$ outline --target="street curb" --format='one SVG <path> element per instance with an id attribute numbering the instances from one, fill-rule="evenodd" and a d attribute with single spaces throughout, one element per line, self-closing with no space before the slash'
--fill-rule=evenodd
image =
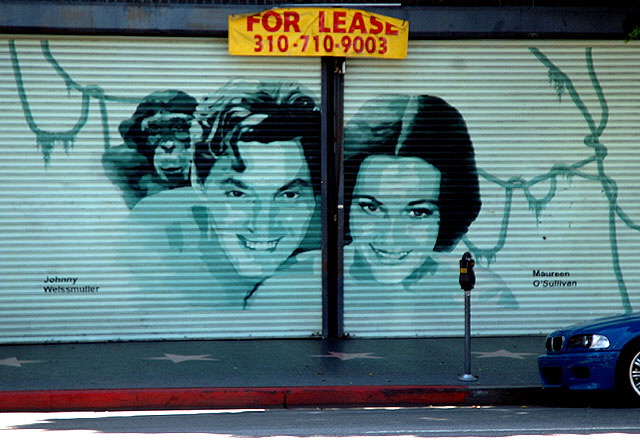
<path id="1" fill-rule="evenodd" d="M 454 386 L 331 386 L 329 387 L 313 387 L 287 388 L 285 407 L 335 406 L 345 407 L 368 406 L 412 406 L 435 405 L 461 405 L 465 403 L 470 394 L 470 390 L 466 387 Z"/>
<path id="2" fill-rule="evenodd" d="M 388 406 L 466 405 L 474 396 L 468 387 L 454 386 L 305 386 L 298 387 L 186 388 L 130 389 L 66 390 L 0 391 L 0 412 L 41 412 L 99 410 L 213 409 L 256 408 Z"/>

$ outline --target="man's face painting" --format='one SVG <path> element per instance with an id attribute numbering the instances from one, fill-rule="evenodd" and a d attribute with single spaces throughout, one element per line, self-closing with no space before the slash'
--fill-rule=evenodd
<path id="1" fill-rule="evenodd" d="M 438 235 L 440 218 L 438 203 L 441 174 L 434 166 L 417 157 L 401 157 L 382 155 L 374 155 L 364 161 L 359 171 L 350 210 L 350 229 L 354 247 L 367 262 L 376 281 L 388 284 L 400 283 L 421 266 L 432 253 Z"/>
<path id="2" fill-rule="evenodd" d="M 148 144 L 154 148 L 153 162 L 155 171 L 161 180 L 171 183 L 180 183 L 189 179 L 189 174 L 196 146 L 191 141 L 191 131 L 193 120 L 190 116 L 183 114 L 169 113 L 171 114 L 160 114 L 144 120 L 143 127 L 148 135 Z"/>
<path id="3" fill-rule="evenodd" d="M 236 271 L 241 276 L 263 278 L 273 275 L 276 270 L 298 247 L 305 235 L 315 207 L 315 199 L 308 166 L 300 143 L 295 140 L 271 142 L 267 144 L 256 142 L 238 142 L 238 149 L 246 168 L 243 173 L 232 170 L 234 160 L 231 153 L 218 159 L 215 163 L 205 184 L 205 188 L 214 231 L 224 252 Z"/>

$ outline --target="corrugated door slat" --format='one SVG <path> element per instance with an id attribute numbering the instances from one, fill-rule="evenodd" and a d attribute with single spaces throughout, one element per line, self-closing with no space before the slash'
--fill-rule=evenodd
<path id="1" fill-rule="evenodd" d="M 345 166 L 345 189 L 356 182 L 349 220 L 352 243 L 345 248 L 345 332 L 357 337 L 463 335 L 463 292 L 458 283 L 460 257 L 468 250 L 475 257 L 477 282 L 472 292 L 472 333 L 487 335 L 543 333 L 572 322 L 634 310 L 640 306 L 640 269 L 635 263 L 640 244 L 639 174 L 640 160 L 640 53 L 637 42 L 603 41 L 411 41 L 406 61 L 348 59 L 345 80 L 345 116 L 357 138 L 346 141 L 345 156 L 361 155 Z M 482 210 L 454 250 L 431 253 L 428 240 L 434 221 L 447 229 L 471 212 L 473 184 L 452 174 L 466 169 L 460 145 L 445 138 L 456 133 L 449 124 L 428 128 L 440 119 L 452 121 L 450 108 L 457 109 L 465 122 L 474 147 Z M 448 172 L 442 174 L 438 206 L 432 206 L 433 192 L 426 163 L 439 162 Z M 426 147 L 431 137 L 439 137 L 440 159 L 416 161 L 417 152 Z M 412 99 L 388 98 L 366 102 L 382 94 L 410 94 Z M 423 94 L 443 98 L 450 106 L 429 104 Z M 364 116 L 356 117 L 362 106 Z M 462 183 L 460 190 L 451 184 Z"/>
<path id="2" fill-rule="evenodd" d="M 320 333 L 322 325 L 320 275 L 297 276 L 299 285 L 248 297 L 247 280 L 259 281 L 271 272 L 256 268 L 255 256 L 244 255 L 247 278 L 233 274 L 229 260 L 223 264 L 222 240 L 212 246 L 214 224 L 220 237 L 234 237 L 236 252 L 241 246 L 263 255 L 262 267 L 276 266 L 265 254 L 297 247 L 318 247 L 320 236 L 319 218 L 310 216 L 314 208 L 306 205 L 293 232 L 237 237 L 243 224 L 237 219 L 221 228 L 212 218 L 208 193 L 199 191 L 178 165 L 148 158 L 133 134 L 126 145 L 122 136 L 133 126 L 131 119 L 145 96 L 164 90 L 149 100 L 175 102 L 165 110 L 165 119 L 144 121 L 146 134 L 182 133 L 192 140 L 208 129 L 185 125 L 184 113 L 194 111 L 178 90 L 201 102 L 205 95 L 221 89 L 233 78 L 276 82 L 295 81 L 320 105 L 320 64 L 318 59 L 281 59 L 228 56 L 226 39 L 129 38 L 4 36 L 0 49 L 0 132 L 0 311 L 0 343 L 93 340 L 274 337 L 305 337 Z M 246 172 L 259 163 L 265 192 L 291 206 L 314 198 L 306 181 L 287 182 L 298 160 L 276 161 L 278 151 L 267 149 L 244 157 Z M 286 214 L 283 208 L 271 208 L 273 218 L 255 219 L 257 228 L 273 229 Z M 291 113 L 275 120 L 288 122 L 279 129 L 295 132 L 294 141 L 301 134 Z M 230 187 L 221 191 L 240 200 L 252 191 Z M 194 116 L 203 120 L 213 112 L 211 107 L 198 108 Z M 240 212 L 254 210 L 257 218 L 262 212 L 245 203 Z M 300 238 L 307 224 L 310 230 L 304 240 Z M 266 146 L 266 139 L 254 142 Z"/>

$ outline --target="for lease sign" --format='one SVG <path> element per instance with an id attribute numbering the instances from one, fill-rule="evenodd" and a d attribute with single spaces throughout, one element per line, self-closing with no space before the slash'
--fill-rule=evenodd
<path id="1" fill-rule="evenodd" d="M 251 14 L 229 15 L 229 54 L 234 55 L 294 56 L 326 56 L 349 57 L 404 58 L 407 54 L 409 21 L 369 13 L 368 11 L 340 8 L 279 8 Z"/>

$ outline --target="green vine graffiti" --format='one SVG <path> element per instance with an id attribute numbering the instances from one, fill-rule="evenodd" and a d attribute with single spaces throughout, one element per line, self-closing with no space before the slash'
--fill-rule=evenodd
<path id="1" fill-rule="evenodd" d="M 617 216 L 631 229 L 640 230 L 640 225 L 633 222 L 617 202 L 617 184 L 612 178 L 606 175 L 604 161 L 607 155 L 607 148 L 599 140 L 608 123 L 609 109 L 595 72 L 591 48 L 586 48 L 586 63 L 590 80 L 599 102 L 601 117 L 598 126 L 569 77 L 536 48 L 529 48 L 530 52 L 548 69 L 549 80 L 560 100 L 566 91 L 588 125 L 589 133 L 584 139 L 584 144 L 594 150 L 594 155 L 570 165 L 556 165 L 547 173 L 527 181 L 519 177 L 503 181 L 483 170 L 479 171 L 480 176 L 504 188 L 505 192 L 505 207 L 501 228 L 496 245 L 488 249 L 480 249 L 465 235 L 464 242 L 476 257 L 485 258 L 489 263 L 494 261 L 497 254 L 504 246 L 507 235 L 512 198 L 514 190 L 522 189 L 531 209 L 535 212 L 536 218 L 555 195 L 558 175 L 567 178 L 580 177 L 587 180 L 599 182 L 609 202 L 609 237 L 613 267 L 623 308 L 626 313 L 633 312 L 620 264 L 616 222 Z M 530 192 L 531 187 L 548 180 L 550 184 L 547 195 L 537 200 Z M 595 161 L 597 168 L 597 175 L 583 172 L 581 168 Z"/>
<path id="2" fill-rule="evenodd" d="M 530 52 L 548 69 L 549 80 L 559 98 L 567 93 L 587 123 L 590 133 L 584 137 L 584 144 L 593 150 L 593 155 L 572 164 L 563 164 L 555 165 L 546 173 L 527 181 L 520 177 L 513 177 L 507 180 L 503 180 L 482 169 L 478 170 L 480 177 L 499 186 L 505 190 L 505 200 L 501 225 L 496 244 L 490 248 L 479 248 L 466 236 L 462 240 L 476 258 L 486 260 L 488 264 L 495 262 L 497 254 L 504 248 L 508 232 L 513 194 L 515 190 L 522 190 L 537 220 L 546 206 L 555 196 L 557 189 L 557 181 L 559 176 L 570 180 L 576 177 L 599 182 L 609 202 L 609 237 L 613 267 L 624 312 L 633 312 L 620 264 L 616 224 L 618 218 L 623 221 L 628 228 L 640 231 L 640 224 L 634 222 L 617 203 L 617 183 L 606 175 L 604 161 L 607 155 L 607 149 L 599 140 L 607 125 L 609 112 L 608 106 L 594 68 L 591 48 L 586 48 L 586 63 L 591 84 L 598 98 L 601 115 L 598 125 L 568 76 L 563 72 L 537 48 L 529 48 Z M 70 130 L 62 131 L 47 131 L 40 128 L 35 121 L 28 102 L 15 43 L 12 39 L 9 45 L 15 79 L 18 93 L 26 120 L 30 129 L 36 136 L 38 149 L 42 151 L 45 167 L 49 162 L 51 154 L 56 144 L 61 143 L 67 151 L 73 144 L 77 135 L 87 122 L 91 98 L 97 100 L 99 104 L 105 150 L 110 148 L 107 102 L 139 103 L 140 98 L 128 98 L 106 95 L 101 87 L 93 85 L 83 86 L 72 79 L 56 60 L 51 52 L 48 41 L 42 41 L 41 46 L 44 57 L 66 84 L 69 95 L 73 89 L 83 95 L 79 118 Z M 547 182 L 549 187 L 547 194 L 541 198 L 536 198 L 531 192 L 532 187 Z M 581 170 L 584 166 L 595 162 L 598 174 L 590 174 Z"/>
<path id="3" fill-rule="evenodd" d="M 73 80 L 55 59 L 51 51 L 47 40 L 41 41 L 41 47 L 44 57 L 48 61 L 65 83 L 69 96 L 72 90 L 78 91 L 82 96 L 80 114 L 76 122 L 71 129 L 64 131 L 49 131 L 41 129 L 35 121 L 28 101 L 14 39 L 10 40 L 9 45 L 10 52 L 17 90 L 20 99 L 27 124 L 36 137 L 38 149 L 42 151 L 45 167 L 49 164 L 51 154 L 57 144 L 62 144 L 67 152 L 72 147 L 77 136 L 87 122 L 89 113 L 90 99 L 97 99 L 100 110 L 104 145 L 107 150 L 110 146 L 110 140 L 107 108 L 106 101 L 132 103 L 138 103 L 139 99 L 124 98 L 106 95 L 100 87 L 95 85 L 83 86 Z"/>

